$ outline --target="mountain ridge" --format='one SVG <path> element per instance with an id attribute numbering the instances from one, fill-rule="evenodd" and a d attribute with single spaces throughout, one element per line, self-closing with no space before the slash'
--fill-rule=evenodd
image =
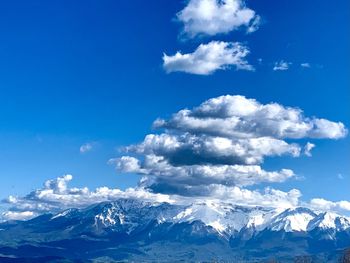
<path id="1" fill-rule="evenodd" d="M 328 212 L 316 212 L 308 208 L 302 207 L 280 209 L 255 206 L 241 206 L 228 203 L 211 201 L 201 202 L 185 205 L 144 201 L 130 198 L 96 204 L 82 209 L 68 209 L 55 214 L 45 214 L 26 221 L 5 222 L 0 224 L 0 254 L 9 256 L 22 257 L 29 257 L 33 256 L 25 246 L 32 246 L 37 247 L 43 257 L 48 256 L 64 257 L 69 259 L 78 258 L 88 260 L 94 260 L 107 256 L 114 260 L 138 260 L 142 261 L 151 258 L 160 258 L 165 251 L 157 251 L 162 248 L 168 253 L 165 258 L 189 261 L 198 261 L 210 259 L 227 260 L 234 258 L 239 258 L 243 260 L 263 260 L 273 257 L 281 258 L 286 262 L 295 256 L 313 256 L 321 253 L 323 258 L 327 253 L 328 262 L 332 262 L 334 255 L 340 250 L 350 247 L 350 224 L 349 218 Z M 184 253 L 177 257 L 171 247 L 175 247 Z M 177 244 L 185 245 L 181 250 Z M 208 250 L 206 255 L 204 248 Z"/>

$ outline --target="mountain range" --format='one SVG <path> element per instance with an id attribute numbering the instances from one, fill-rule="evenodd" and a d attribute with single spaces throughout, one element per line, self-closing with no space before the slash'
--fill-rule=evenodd
<path id="1" fill-rule="evenodd" d="M 69 209 L 56 214 L 44 214 L 27 221 L 8 221 L 0 224 L 0 262 L 117 262 L 121 261 L 142 262 L 266 262 L 273 260 L 280 262 L 344 262 L 346 248 L 350 247 L 350 218 L 333 213 L 316 211 L 303 207 L 281 209 L 252 206 L 241 206 L 222 202 L 208 201 L 198 202 L 188 205 L 149 202 L 136 199 L 121 199 L 111 202 L 104 202 L 82 209 Z"/>

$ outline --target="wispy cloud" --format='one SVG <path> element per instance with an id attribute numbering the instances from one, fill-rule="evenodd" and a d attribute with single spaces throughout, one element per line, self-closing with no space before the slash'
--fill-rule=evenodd
<path id="1" fill-rule="evenodd" d="M 275 71 L 283 71 L 288 70 L 291 64 L 292 64 L 291 62 L 287 62 L 283 60 L 282 60 L 278 62 L 275 62 L 273 69 Z"/>
<path id="2" fill-rule="evenodd" d="M 311 64 L 309 63 L 302 63 L 299 65 L 303 68 L 310 68 L 311 66 Z"/>
<path id="3" fill-rule="evenodd" d="M 83 154 L 88 152 L 92 150 L 93 150 L 93 148 L 96 143 L 92 142 L 87 142 L 80 146 L 79 150 L 81 154 L 82 153 Z"/>
<path id="4" fill-rule="evenodd" d="M 311 150 L 312 152 L 312 150 L 315 146 L 315 144 L 308 142 L 307 143 L 304 148 L 304 154 L 309 157 L 313 156 L 312 155 Z"/>
<path id="5" fill-rule="evenodd" d="M 344 174 L 338 173 L 337 176 L 338 179 L 343 180 L 345 177 L 342 175 Z"/>

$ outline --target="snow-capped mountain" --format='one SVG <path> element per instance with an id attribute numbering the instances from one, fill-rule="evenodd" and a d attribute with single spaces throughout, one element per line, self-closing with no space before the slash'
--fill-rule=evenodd
<path id="1" fill-rule="evenodd" d="M 349 228 L 350 228 L 350 223 L 349 218 L 343 217 L 331 212 L 323 212 L 325 213 L 321 213 L 313 218 L 309 223 L 307 229 L 308 232 L 317 228 L 326 229 L 334 229 L 338 231 L 343 231 Z"/>
<path id="2" fill-rule="evenodd" d="M 271 220 L 268 225 L 268 228 L 272 230 L 273 231 L 280 231 L 282 230 L 286 232 L 302 231 L 306 231 L 311 220 L 313 220 L 317 215 L 312 211 L 306 208 L 299 207 L 299 208 L 292 209 L 288 209 L 277 215 L 272 217 Z"/>
<path id="3" fill-rule="evenodd" d="M 186 205 L 177 205 L 165 203 L 154 203 L 131 199 L 120 199 L 113 202 L 102 203 L 83 209 L 69 209 L 57 214 L 46 214 L 27 221 L 7 222 L 0 224 L 0 255 L 30 258 L 36 255 L 64 257 L 70 259 L 79 258 L 85 260 L 103 258 L 110 260 L 128 259 L 138 261 L 145 259 L 160 258 L 165 261 L 180 260 L 190 260 L 198 261 L 211 259 L 216 260 L 227 260 L 233 257 L 245 260 L 249 259 L 262 260 L 271 257 L 283 258 L 284 261 L 299 255 L 317 255 L 326 246 L 329 253 L 328 262 L 335 260 L 336 251 L 350 246 L 350 219 L 333 213 L 318 213 L 307 208 L 300 207 L 286 210 L 253 206 L 249 207 L 211 201 Z"/>

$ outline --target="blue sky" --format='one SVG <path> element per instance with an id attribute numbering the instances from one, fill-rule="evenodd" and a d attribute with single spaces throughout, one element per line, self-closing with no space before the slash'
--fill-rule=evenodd
<path id="1" fill-rule="evenodd" d="M 106 162 L 119 154 L 119 147 L 142 141 L 145 135 L 152 132 L 151 123 L 159 117 L 166 118 L 183 108 L 191 108 L 210 98 L 228 94 L 244 96 L 255 99 L 264 104 L 274 102 L 303 109 L 306 116 L 315 116 L 343 123 L 350 128 L 350 90 L 350 36 L 349 31 L 350 1 L 341 0 L 334 4 L 324 1 L 280 1 L 247 1 L 247 6 L 261 16 L 261 24 L 256 32 L 247 35 L 244 30 L 237 30 L 224 34 L 187 39 L 180 38 L 181 23 L 175 19 L 177 13 L 185 7 L 185 1 L 10 1 L 3 3 L 0 13 L 0 85 L 1 92 L 0 115 L 0 174 L 1 180 L 0 197 L 4 198 L 11 194 L 22 195 L 41 186 L 44 181 L 68 173 L 75 175 L 72 185 L 93 187 L 104 186 L 123 188 L 136 185 L 139 175 L 116 173 L 115 168 Z M 266 158 L 263 165 L 265 169 L 276 170 L 286 167 L 293 169 L 303 180 L 291 180 L 278 184 L 278 188 L 285 191 L 296 188 L 301 190 L 305 199 L 320 197 L 332 200 L 350 200 L 350 138 L 346 137 L 338 140 L 311 140 L 316 146 L 311 157 L 290 158 Z M 180 72 L 166 73 L 162 65 L 163 52 L 171 56 L 177 51 L 192 53 L 198 45 L 212 40 L 240 42 L 249 47 L 248 62 L 255 67 L 255 71 L 229 69 L 217 71 L 210 75 L 197 75 Z M 291 62 L 287 71 L 273 71 L 274 63 L 281 61 Z M 78 149 L 85 143 L 93 143 L 92 150 L 82 154 Z M 301 67 L 300 63 L 310 63 L 310 68 Z"/>

